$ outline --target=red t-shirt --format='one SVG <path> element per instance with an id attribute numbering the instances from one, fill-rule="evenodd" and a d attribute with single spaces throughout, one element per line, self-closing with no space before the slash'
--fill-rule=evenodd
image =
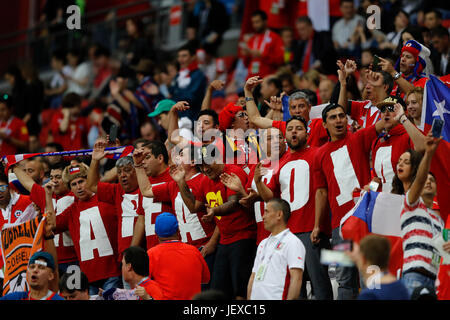
<path id="1" fill-rule="evenodd" d="M 261 56 L 259 57 L 246 56 L 243 61 L 248 70 L 247 78 L 255 76 L 259 76 L 263 78 L 267 75 L 275 73 L 280 66 L 284 63 L 284 48 L 282 40 L 280 36 L 274 32 L 268 29 L 263 33 L 254 35 L 248 40 L 247 45 L 251 50 L 257 50 L 261 52 Z"/>
<path id="2" fill-rule="evenodd" d="M 223 216 L 215 216 L 216 224 L 218 226 L 220 234 L 220 244 L 230 244 L 242 239 L 254 239 L 256 236 L 256 225 L 254 217 L 249 211 L 241 208 L 230 214 Z M 199 190 L 199 196 L 195 197 L 199 201 L 208 203 L 212 207 L 218 206 L 227 202 L 229 197 L 237 193 L 225 187 L 220 181 L 220 179 L 212 180 L 205 176 L 202 179 Z M 229 174 L 234 173 L 240 178 L 242 185 L 246 185 L 247 181 L 247 175 L 240 166 L 232 165 L 225 165 L 223 172 Z"/>
<path id="3" fill-rule="evenodd" d="M 202 283 L 208 283 L 210 279 L 210 275 L 208 267 L 203 257 L 198 249 L 191 245 L 183 243 L 179 241 L 166 241 L 148 250 L 149 262 L 149 277 L 158 283 L 163 293 L 166 300 L 191 300 L 194 295 L 200 292 Z"/>
<path id="4" fill-rule="evenodd" d="M 416 87 L 419 87 L 424 88 L 427 80 L 429 79 L 425 77 L 418 77 L 420 78 L 415 78 L 408 81 L 411 83 Z M 397 83 L 394 83 L 394 86 L 391 92 L 391 95 L 399 95 L 403 100 L 405 95 L 405 94 L 399 87 Z"/>
<path id="5" fill-rule="evenodd" d="M 4 224 L 14 224 L 21 215 L 32 216 L 37 216 L 31 200 L 29 196 L 20 194 L 13 192 L 11 195 L 11 199 L 9 204 L 6 209 L 1 209 L 2 214 L 0 224 L 0 230 L 2 229 Z"/>
<path id="6" fill-rule="evenodd" d="M 58 263 L 67 263 L 77 261 L 77 257 L 75 249 L 74 244 L 69 231 L 66 231 L 61 234 L 56 234 L 54 240 L 55 245 L 57 252 L 58 259 Z M 53 204 L 55 211 L 57 217 L 60 214 L 68 207 L 73 204 L 75 198 L 72 192 L 68 192 L 61 195 L 53 195 Z M 45 201 L 45 189 L 41 186 L 35 183 L 32 187 L 30 195 L 31 200 L 40 208 L 41 212 L 44 212 L 46 204 Z"/>
<path id="7" fill-rule="evenodd" d="M 118 225 L 117 235 L 118 243 L 118 257 L 119 261 L 122 261 L 122 252 L 129 247 L 131 243 L 134 231 L 134 227 L 136 223 L 138 215 L 138 206 L 142 201 L 139 199 L 142 197 L 139 188 L 130 193 L 126 193 L 118 182 L 114 184 L 99 182 L 97 186 L 97 194 L 98 200 L 115 206 L 116 210 Z"/>
<path id="8" fill-rule="evenodd" d="M 56 233 L 60 233 L 68 230 L 72 237 L 79 262 L 81 270 L 85 273 L 90 283 L 96 281 L 121 275 L 121 271 L 117 262 L 117 225 L 118 225 L 115 207 L 106 203 L 98 201 L 97 195 L 93 195 L 88 201 L 80 201 L 76 198 L 73 204 L 56 217 Z"/>
<path id="9" fill-rule="evenodd" d="M 308 126 L 308 138 L 307 142 L 309 146 L 315 147 L 319 147 L 327 143 L 329 138 L 326 129 L 322 126 L 323 120 L 319 118 L 315 118 L 310 120 Z M 273 121 L 272 126 L 279 129 L 285 137 L 286 133 L 286 129 L 287 125 L 285 121 Z"/>
<path id="10" fill-rule="evenodd" d="M 156 218 L 160 213 L 165 212 L 174 213 L 170 201 L 166 202 L 157 202 L 153 200 L 155 198 L 141 197 L 141 202 L 139 208 L 138 215 L 145 215 L 145 230 L 147 250 L 155 246 L 159 243 L 158 237 L 155 232 L 155 226 Z M 152 188 L 161 184 L 168 182 L 173 181 L 169 173 L 169 167 L 163 173 L 156 177 L 148 177 L 152 185 Z"/>
<path id="11" fill-rule="evenodd" d="M 154 201 L 159 202 L 171 202 L 173 208 L 176 214 L 179 226 L 180 234 L 183 242 L 193 245 L 198 248 L 206 244 L 209 240 L 214 232 L 215 226 L 214 222 L 204 222 L 201 218 L 207 213 L 205 212 L 191 213 L 185 204 L 179 191 L 179 188 L 175 180 L 167 183 L 162 184 L 152 187 L 152 191 L 154 196 Z M 186 181 L 187 184 L 193 194 L 196 195 L 200 194 L 199 187 L 204 175 L 199 172 L 190 179 Z"/>
<path id="12" fill-rule="evenodd" d="M 269 236 L 270 232 L 266 230 L 264 226 L 263 217 L 265 212 L 266 204 L 264 201 L 256 201 L 254 204 L 255 222 L 256 220 L 257 230 L 256 240 L 257 246 L 263 240 Z M 278 173 L 280 163 L 286 154 L 286 152 L 282 157 L 279 162 L 269 162 L 263 163 L 263 167 L 267 168 L 268 170 L 267 174 L 262 177 L 262 180 L 267 187 L 274 193 L 274 197 L 278 198 L 280 196 L 279 192 L 279 188 L 276 187 L 275 182 L 274 176 Z M 246 189 L 251 188 L 256 191 L 257 191 L 256 185 L 254 179 L 254 175 L 256 166 L 255 165 L 251 167 L 247 182 Z"/>
<path id="13" fill-rule="evenodd" d="M 260 9 L 264 11 L 267 15 L 267 24 L 269 28 L 280 29 L 286 25 L 286 21 L 288 21 L 289 17 L 289 8 L 287 8 L 287 3 L 279 0 L 267 0 L 260 2 Z M 280 6 L 280 4 L 281 3 L 284 5 Z"/>
<path id="14" fill-rule="evenodd" d="M 19 118 L 13 116 L 7 121 L 0 121 L 0 131 L 4 132 L 9 136 L 13 138 L 17 139 L 21 141 L 28 142 L 29 136 L 28 130 L 25 122 Z M 17 153 L 17 148 L 9 142 L 4 140 L 0 140 L 0 156 L 13 155 Z"/>
<path id="15" fill-rule="evenodd" d="M 414 146 L 408 134 L 402 125 L 398 125 L 391 130 L 389 132 L 387 140 L 380 138 L 375 141 L 372 150 L 372 167 L 374 170 L 374 175 L 382 180 L 381 191 L 387 192 L 391 192 L 392 186 L 392 181 L 396 173 L 396 167 L 400 156 L 408 149 L 414 149 Z"/>
<path id="16" fill-rule="evenodd" d="M 78 150 L 84 148 L 86 144 L 87 131 L 88 127 L 88 120 L 84 117 L 79 117 L 74 121 L 70 119 L 68 127 L 65 133 L 61 133 L 59 127 L 63 117 L 62 111 L 59 111 L 55 113 L 51 121 L 50 127 L 51 133 L 55 142 L 61 144 L 64 150 Z"/>
<path id="17" fill-rule="evenodd" d="M 380 110 L 375 106 L 374 106 L 370 100 L 360 101 L 354 101 L 349 101 L 350 105 L 350 117 L 359 124 L 362 128 L 365 128 L 373 125 L 380 119 L 381 115 Z"/>
<path id="18" fill-rule="evenodd" d="M 314 177 L 316 188 L 328 188 L 328 199 L 332 214 L 332 228 L 334 229 L 340 225 L 341 218 L 354 207 L 353 192 L 354 188 L 361 188 L 371 181 L 370 165 L 370 152 L 373 141 L 377 138 L 377 133 L 374 125 L 357 131 L 356 133 L 347 132 L 346 136 L 342 139 L 337 141 L 330 141 L 319 149 L 316 154 L 316 159 L 314 167 Z"/>
<path id="19" fill-rule="evenodd" d="M 288 222 L 288 227 L 292 233 L 308 232 L 313 231 L 315 219 L 315 195 L 313 162 L 318 148 L 314 147 L 308 147 L 299 151 L 293 152 L 288 151 L 280 162 L 280 169 L 274 178 L 274 183 L 280 194 L 282 199 L 286 200 L 290 204 L 291 212 L 291 216 Z"/>

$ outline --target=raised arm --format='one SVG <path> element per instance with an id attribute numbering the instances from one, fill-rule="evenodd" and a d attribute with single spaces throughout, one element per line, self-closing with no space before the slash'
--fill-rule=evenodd
<path id="1" fill-rule="evenodd" d="M 197 200 L 196 199 L 193 193 L 192 193 L 185 180 L 185 173 L 184 169 L 181 165 L 177 166 L 178 165 L 171 165 L 169 171 L 172 178 L 177 184 L 179 188 L 181 196 L 185 204 L 188 208 L 191 213 L 199 212 L 200 211 L 204 211 L 205 209 L 204 203 Z"/>
<path id="2" fill-rule="evenodd" d="M 27 190 L 30 192 L 35 182 L 34 181 L 24 170 L 23 165 L 23 164 L 18 163 L 20 164 L 15 165 L 13 169 L 12 169 L 14 173 L 19 180 L 20 182 L 25 188 Z"/>
<path id="3" fill-rule="evenodd" d="M 135 149 L 133 153 L 133 160 L 139 187 L 141 194 L 145 197 L 153 198 L 152 186 L 146 173 L 142 162 L 145 157 L 149 154 L 149 151 L 142 148 L 139 149 Z"/>
<path id="4" fill-rule="evenodd" d="M 262 167 L 262 163 L 260 162 L 255 166 L 254 179 L 255 183 L 258 193 L 265 203 L 271 200 L 274 196 L 273 192 L 268 187 L 262 180 L 262 178 L 267 172 L 267 168 Z"/>
<path id="5" fill-rule="evenodd" d="M 345 64 L 345 65 L 339 60 L 337 60 L 337 64 L 339 68 L 337 72 L 338 72 L 338 74 L 340 85 L 340 89 L 339 93 L 338 104 L 342 106 L 344 108 L 344 112 L 347 113 L 347 77 L 353 73 L 354 73 L 357 68 L 357 67 L 356 63 L 352 60 L 348 59 Z"/>
<path id="6" fill-rule="evenodd" d="M 441 139 L 442 138 L 434 138 L 432 135 L 431 130 L 425 138 L 425 153 L 419 165 L 416 176 L 408 192 L 408 200 L 409 204 L 414 204 L 418 200 L 421 195 L 422 191 L 427 179 L 428 174 L 430 170 L 431 161 L 434 154 Z"/>
<path id="7" fill-rule="evenodd" d="M 414 149 L 419 152 L 423 153 L 425 150 L 425 137 L 415 125 L 408 118 L 405 114 L 402 106 L 398 103 L 394 105 L 394 109 L 395 115 L 394 119 L 400 122 L 400 124 L 404 127 L 412 141 L 414 145 Z"/>
<path id="8" fill-rule="evenodd" d="M 244 91 L 246 100 L 246 109 L 249 116 L 249 121 L 259 128 L 268 128 L 272 127 L 273 120 L 266 118 L 261 116 L 259 112 L 256 104 L 253 97 L 253 88 L 264 80 L 260 79 L 259 80 L 259 76 L 255 76 L 248 79 L 244 87 Z"/>
<path id="9" fill-rule="evenodd" d="M 414 88 L 414 85 L 401 76 L 398 79 L 394 80 L 398 85 L 398 86 L 403 93 L 407 93 L 408 92 Z M 385 59 L 381 58 L 380 57 L 380 62 L 379 64 L 382 68 L 382 70 L 387 72 L 394 78 L 397 72 L 393 66 L 392 66 L 391 62 Z"/>
<path id="10" fill-rule="evenodd" d="M 190 108 L 188 102 L 184 101 L 179 101 L 173 106 L 169 112 L 168 138 L 169 142 L 175 145 L 177 145 L 181 143 L 186 143 L 187 141 L 186 139 L 179 134 L 178 117 L 178 112 L 180 112 L 186 110 Z"/>
<path id="11" fill-rule="evenodd" d="M 225 84 L 225 82 L 220 80 L 213 80 L 209 85 L 205 93 L 205 94 L 204 98 L 202 102 L 201 109 L 202 110 L 210 109 L 211 107 L 212 93 L 217 90 L 222 90 Z"/>
<path id="12" fill-rule="evenodd" d="M 88 172 L 87 180 L 86 185 L 87 189 L 97 194 L 97 185 L 100 180 L 99 165 L 100 161 L 104 158 L 106 154 L 105 150 L 107 143 L 105 138 L 101 137 L 96 140 L 91 157 L 91 163 Z"/>

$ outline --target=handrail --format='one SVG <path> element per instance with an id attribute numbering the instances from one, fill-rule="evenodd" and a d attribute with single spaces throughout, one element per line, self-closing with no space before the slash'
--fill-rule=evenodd
<path id="1" fill-rule="evenodd" d="M 148 4 L 150 2 L 147 0 L 141 0 L 131 3 L 121 4 L 107 8 L 97 10 L 93 12 L 87 13 L 81 18 L 86 20 L 91 18 L 95 16 L 110 12 L 112 10 L 119 10 L 130 7 L 135 6 L 146 3 Z M 0 40 L 8 39 L 8 38 L 36 31 L 40 29 L 47 28 L 52 25 L 48 23 L 41 23 L 26 29 L 21 30 L 17 30 L 9 33 L 0 35 Z"/>

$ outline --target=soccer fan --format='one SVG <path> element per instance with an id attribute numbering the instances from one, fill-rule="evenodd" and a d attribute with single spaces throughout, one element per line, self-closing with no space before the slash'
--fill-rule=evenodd
<path id="1" fill-rule="evenodd" d="M 309 113 L 311 109 L 311 105 L 308 96 L 302 92 L 294 92 L 289 98 L 289 112 L 291 116 L 301 116 L 308 122 L 308 144 L 311 146 L 320 146 L 328 141 L 328 135 L 322 124 L 322 119 L 310 119 Z M 286 122 L 282 121 L 275 121 L 261 116 L 259 113 L 253 97 L 253 90 L 256 85 L 262 81 L 258 76 L 256 76 L 248 79 L 245 85 L 244 90 L 246 98 L 246 106 L 250 121 L 258 127 L 261 128 L 266 128 L 275 127 L 281 130 L 284 136 L 286 132 Z M 275 102 L 281 105 L 281 99 L 277 98 Z"/>
<path id="2" fill-rule="evenodd" d="M 244 59 L 244 64 L 248 70 L 247 78 L 259 75 L 263 78 L 267 75 L 275 73 L 279 67 L 284 63 L 284 52 L 282 39 L 278 34 L 270 30 L 267 26 L 267 14 L 261 10 L 255 10 L 251 16 L 251 21 L 253 29 L 255 33 L 244 45 L 241 49 Z"/>
<path id="3" fill-rule="evenodd" d="M 74 202 L 74 194 L 69 190 L 67 184 L 62 180 L 62 175 L 65 165 L 61 162 L 52 166 L 50 172 L 50 182 L 54 189 L 53 196 L 53 206 L 55 209 L 55 214 L 58 215 L 61 213 Z M 58 262 L 58 266 L 61 273 L 65 272 L 69 265 L 79 265 L 77 257 L 72 239 L 70 233 L 67 231 L 60 234 L 55 235 L 55 245 L 57 252 Z M 41 212 L 44 212 L 46 206 L 45 197 L 45 188 L 34 182 L 33 179 L 17 166 L 15 166 L 13 170 L 20 182 L 30 193 L 30 199 L 40 208 Z"/>
<path id="4" fill-rule="evenodd" d="M 140 203 L 138 205 L 138 216 L 133 234 L 132 245 L 140 245 L 145 236 L 147 250 L 158 244 L 158 239 L 155 230 L 155 225 L 156 217 L 163 212 L 174 212 L 170 201 L 166 202 L 156 202 L 153 198 L 145 197 L 141 197 Z M 170 174 L 168 165 L 169 157 L 166 147 L 161 141 L 154 141 L 143 144 L 142 148 L 144 149 L 146 155 L 142 160 L 141 164 L 152 186 L 155 186 L 172 181 Z"/>
<path id="5" fill-rule="evenodd" d="M 388 269 L 391 247 L 389 240 L 384 237 L 376 235 L 368 235 L 361 240 L 359 244 L 353 242 L 353 249 L 349 256 L 356 264 L 366 284 L 366 288 L 361 291 L 358 296 L 358 300 L 409 300 L 410 296 L 406 288 L 401 281 L 396 279 L 394 275 L 390 274 Z M 376 284 L 374 281 L 378 281 Z"/>
<path id="6" fill-rule="evenodd" d="M 80 116 L 81 108 L 81 97 L 75 93 L 68 93 L 63 97 L 62 104 L 62 108 L 53 115 L 50 126 L 50 132 L 53 138 L 53 141 L 63 146 L 64 150 L 78 150 L 85 147 L 88 130 L 87 118 Z"/>
<path id="7" fill-rule="evenodd" d="M 340 87 L 338 102 L 352 119 L 358 123 L 359 127 L 365 128 L 374 124 L 379 120 L 381 115 L 376 105 L 387 97 L 392 90 L 393 86 L 393 78 L 385 71 L 378 72 L 369 71 L 361 76 L 366 77 L 367 82 L 364 88 L 366 96 L 366 100 L 360 101 L 347 100 L 347 85 L 348 77 L 356 71 L 356 63 L 352 60 L 346 60 L 345 65 L 340 61 L 338 59 L 337 64 L 339 68 L 337 72 L 339 77 Z"/>
<path id="8" fill-rule="evenodd" d="M 417 126 L 421 126 L 422 106 L 424 89 L 420 87 L 414 87 L 413 89 L 408 92 L 405 96 L 405 101 L 407 105 L 407 114 L 409 118 L 412 118 L 412 122 Z"/>
<path id="9" fill-rule="evenodd" d="M 28 159 L 24 161 L 24 164 L 19 165 L 25 170 L 26 174 L 30 176 L 36 184 L 41 185 L 43 184 L 45 177 L 45 172 L 43 162 L 41 162 L 38 158 L 34 157 Z"/>
<path id="10" fill-rule="evenodd" d="M 290 230 L 287 226 L 288 221 L 290 217 L 290 207 L 286 200 L 274 198 L 267 203 L 264 216 L 264 227 L 270 232 L 270 236 L 264 240 L 259 244 L 250 279 L 249 278 L 247 297 L 250 300 L 295 300 L 298 298 L 302 284 L 303 271 L 305 260 L 305 248 L 301 242 Z"/>
<path id="11" fill-rule="evenodd" d="M 16 192 L 11 190 L 8 180 L 7 176 L 2 172 L 0 172 L 0 208 L 2 214 L 0 218 L 0 230 L 6 224 L 11 224 L 20 223 L 26 221 L 35 217 L 37 213 L 29 196 L 20 194 Z"/>
<path id="12" fill-rule="evenodd" d="M 124 281 L 128 283 L 129 287 L 134 290 L 134 294 L 138 296 L 140 300 L 162 300 L 164 297 L 162 290 L 157 283 L 149 278 L 149 257 L 146 251 L 142 247 L 130 246 L 123 252 L 122 265 L 122 277 Z"/>
<path id="13" fill-rule="evenodd" d="M 438 52 L 437 56 L 434 60 L 434 67 L 436 75 L 440 75 L 442 76 L 450 74 L 449 51 L 450 53 L 450 41 L 449 43 L 450 38 L 448 29 L 441 25 L 431 29 L 431 39 L 433 44 L 433 48 Z"/>
<path id="14" fill-rule="evenodd" d="M 425 138 L 425 152 L 424 156 L 417 152 L 409 150 L 400 156 L 397 166 L 397 173 L 394 179 L 392 193 L 405 195 L 402 211 L 400 217 L 403 253 L 402 280 L 411 296 L 415 288 L 424 285 L 435 291 L 435 282 L 440 260 L 440 255 L 432 240 L 434 236 L 441 234 L 444 224 L 438 213 L 431 209 L 433 205 L 433 200 L 436 195 L 436 181 L 433 175 L 429 172 L 432 158 L 440 141 L 438 138 L 433 138 L 430 131 Z"/>
<path id="15" fill-rule="evenodd" d="M 315 196 L 315 221 L 314 228 L 311 234 L 311 242 L 316 245 L 320 239 L 319 235 L 322 230 L 328 215 L 327 208 L 329 204 L 331 211 L 332 243 L 334 246 L 342 240 L 339 234 L 339 224 L 342 217 L 354 206 L 353 193 L 354 189 L 360 189 L 370 182 L 370 154 L 371 146 L 385 125 L 385 121 L 381 120 L 369 127 L 359 130 L 355 133 L 348 132 L 346 115 L 343 107 L 337 104 L 329 104 L 323 109 L 322 114 L 323 123 L 330 136 L 330 141 L 321 147 L 316 154 L 315 160 L 314 179 L 317 190 Z M 357 297 L 358 277 L 357 269 L 353 267 L 336 267 L 336 279 L 339 285 L 338 292 L 338 299 L 353 299 Z"/>
<path id="16" fill-rule="evenodd" d="M 72 279 L 77 274 L 68 273 L 64 273 L 61 277 L 59 283 L 59 294 L 66 300 L 91 300 L 89 293 L 89 282 L 87 277 L 85 273 L 80 271 L 79 273 L 80 277 L 79 279 Z M 79 286 L 74 285 L 79 283 Z M 69 283 L 71 284 L 69 287 Z"/>
<path id="17" fill-rule="evenodd" d="M 73 204 L 68 207 L 56 217 L 56 226 L 54 232 L 57 234 L 65 231 L 69 231 L 72 238 L 81 270 L 85 273 L 89 280 L 90 287 L 89 292 L 92 295 L 97 294 L 99 288 L 106 290 L 112 287 L 119 287 L 123 284 L 120 278 L 120 271 L 117 256 L 117 216 L 115 207 L 103 202 L 99 201 L 96 195 L 86 187 L 88 172 L 89 168 L 84 164 L 73 166 L 67 166 L 64 170 L 62 174 L 63 181 L 68 185 L 75 197 Z M 47 205 L 52 205 L 47 202 Z"/>
<path id="18" fill-rule="evenodd" d="M 177 219 L 173 214 L 165 212 L 156 217 L 155 229 L 160 243 L 154 247 L 148 250 L 149 264 L 149 278 L 155 281 L 161 288 L 165 300 L 190 300 L 195 295 L 201 291 L 201 284 L 209 282 L 210 276 L 207 264 L 198 249 L 191 245 L 183 243 L 179 240 L 179 229 Z"/>
<path id="19" fill-rule="evenodd" d="M 412 148 L 422 153 L 424 149 L 424 139 L 423 135 L 408 119 L 404 114 L 406 107 L 405 102 L 400 97 L 390 96 L 376 105 L 380 109 L 381 117 L 385 122 L 384 130 L 378 137 L 373 144 L 372 149 L 372 165 L 374 177 L 377 177 L 382 191 L 390 192 L 392 187 L 392 183 L 395 173 L 396 165 L 401 154 L 407 150 Z"/>
<path id="20" fill-rule="evenodd" d="M 405 93 L 409 92 L 413 87 L 418 86 L 424 88 L 425 84 L 428 79 L 422 74 L 426 66 L 426 62 L 425 58 L 429 57 L 430 53 L 430 50 L 415 40 L 408 40 L 401 50 L 401 55 L 394 66 L 392 66 L 391 62 L 380 57 L 380 65 L 383 71 L 387 72 L 391 75 L 395 82 L 394 86 L 391 93 L 393 95 L 398 95 L 403 98 L 404 98 Z"/>
<path id="21" fill-rule="evenodd" d="M 20 118 L 13 116 L 13 104 L 12 97 L 7 94 L 0 95 L 0 156 L 13 155 L 28 148 L 28 141 L 29 137 L 27 125 Z"/>
<path id="22" fill-rule="evenodd" d="M 247 176 L 243 169 L 238 166 L 230 164 L 224 164 L 224 156 L 215 145 L 209 145 L 202 148 L 202 162 L 200 166 L 202 172 L 205 176 L 200 182 L 199 195 L 195 196 L 190 190 L 186 183 L 183 173 L 174 172 L 173 176 L 179 187 L 184 202 L 191 212 L 199 212 L 206 206 L 207 214 L 202 218 L 210 220 L 214 218 L 220 234 L 220 239 L 216 254 L 211 284 L 211 288 L 222 290 L 231 298 L 244 299 L 246 295 L 245 284 L 251 272 L 251 266 L 255 252 L 256 225 L 252 214 L 241 206 L 238 201 L 242 195 L 226 187 L 219 178 L 223 173 L 234 174 L 241 180 L 242 185 L 247 184 Z"/>
<path id="23" fill-rule="evenodd" d="M 50 290 L 50 282 L 54 280 L 57 275 L 56 267 L 54 259 L 50 253 L 42 251 L 34 253 L 29 260 L 26 275 L 27 282 L 30 288 L 29 291 L 17 292 L 10 293 L 0 298 L 0 300 L 65 300 L 59 294 Z"/>
<path id="24" fill-rule="evenodd" d="M 316 298 L 321 300 L 325 299 L 332 300 L 333 296 L 331 284 L 328 274 L 328 268 L 320 264 L 320 250 L 323 248 L 329 248 L 329 242 L 327 238 L 324 234 L 319 234 L 319 241 L 313 246 L 311 242 L 311 233 L 314 227 L 315 221 L 314 211 L 315 203 L 314 162 L 318 148 L 307 145 L 307 124 L 305 120 L 298 116 L 294 116 L 286 122 L 286 139 L 289 149 L 280 161 L 279 170 L 275 173 L 273 178 L 275 191 L 271 191 L 260 178 L 255 184 L 259 193 L 265 202 L 273 198 L 275 194 L 280 194 L 281 199 L 285 200 L 289 204 L 291 213 L 287 225 L 290 231 L 301 240 L 306 251 L 306 266 L 305 270 L 311 279 L 312 289 Z M 325 233 L 329 234 L 329 226 L 325 225 L 321 227 Z M 302 297 L 306 297 L 306 287 L 304 283 L 302 290 Z"/>
<path id="25" fill-rule="evenodd" d="M 60 152 L 64 151 L 63 147 L 59 144 L 54 142 L 50 142 L 52 143 L 49 143 L 45 146 L 44 151 L 46 153 L 55 152 Z M 46 158 L 51 166 L 52 165 L 53 165 L 62 161 L 63 161 L 63 156 L 46 156 Z"/>
<path id="26" fill-rule="evenodd" d="M 147 176 L 143 167 L 142 160 L 146 155 L 143 149 L 134 151 L 133 156 L 140 189 L 143 196 L 151 198 L 157 202 L 171 203 L 176 215 L 178 222 L 180 231 L 181 241 L 192 245 L 198 248 L 204 257 L 212 274 L 215 254 L 219 235 L 218 230 L 213 222 L 203 221 L 202 217 L 206 214 L 205 210 L 194 212 L 189 211 L 188 207 L 184 203 L 179 188 L 176 182 L 172 181 L 154 186 L 152 186 Z M 194 152 L 196 149 L 187 144 L 179 153 L 175 158 L 174 164 L 170 169 L 171 176 L 176 171 L 173 167 L 180 166 L 184 175 L 186 183 L 195 196 L 200 194 L 199 190 L 204 175 L 200 173 L 195 162 Z"/>

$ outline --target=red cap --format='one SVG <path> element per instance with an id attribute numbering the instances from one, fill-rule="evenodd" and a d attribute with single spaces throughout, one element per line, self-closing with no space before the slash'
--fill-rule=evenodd
<path id="1" fill-rule="evenodd" d="M 235 105 L 234 103 L 230 102 L 223 109 L 218 115 L 219 119 L 219 128 L 221 131 L 225 131 L 225 130 L 230 128 L 235 116 L 239 111 L 243 111 L 243 107 Z"/>

